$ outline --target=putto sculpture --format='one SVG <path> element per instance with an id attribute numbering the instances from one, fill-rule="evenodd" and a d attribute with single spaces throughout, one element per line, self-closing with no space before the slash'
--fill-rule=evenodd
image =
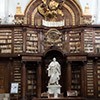
<path id="1" fill-rule="evenodd" d="M 43 16 L 45 20 L 52 21 L 61 21 L 63 16 L 64 16 L 61 5 L 62 3 L 62 1 L 58 0 L 42 0 L 42 4 L 38 7 L 38 12 Z"/>

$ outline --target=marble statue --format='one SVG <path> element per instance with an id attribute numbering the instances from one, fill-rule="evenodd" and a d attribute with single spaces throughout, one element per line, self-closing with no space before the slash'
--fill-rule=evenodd
<path id="1" fill-rule="evenodd" d="M 60 64 L 56 61 L 56 58 L 53 58 L 53 61 L 49 64 L 47 69 L 48 73 L 48 75 L 50 78 L 48 84 L 49 85 L 59 85 L 59 83 L 61 72 L 61 68 Z"/>

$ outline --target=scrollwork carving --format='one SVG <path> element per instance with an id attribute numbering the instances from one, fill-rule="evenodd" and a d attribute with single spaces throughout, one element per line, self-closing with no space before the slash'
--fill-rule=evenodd
<path id="1" fill-rule="evenodd" d="M 51 46 L 56 46 L 61 47 L 62 45 L 62 33 L 60 32 L 56 29 L 51 29 L 45 33 L 44 41 L 44 45 L 46 49 L 47 48 Z"/>

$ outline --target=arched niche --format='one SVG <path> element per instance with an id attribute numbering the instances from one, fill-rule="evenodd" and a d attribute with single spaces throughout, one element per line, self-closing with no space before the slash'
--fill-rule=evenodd
<path id="1" fill-rule="evenodd" d="M 76 25 L 80 24 L 80 21 L 82 14 L 81 6 L 80 5 L 77 1 L 78 0 L 64 0 L 64 2 L 62 4 L 62 10 L 64 14 L 64 17 L 63 17 L 65 24 L 65 26 L 70 25 Z M 42 0 L 33 0 L 27 5 L 24 15 L 25 13 L 25 24 L 27 24 L 35 26 L 41 26 L 42 24 L 42 22 L 43 16 L 42 16 L 39 14 L 37 9 L 40 4 L 41 6 Z"/>
<path id="2" fill-rule="evenodd" d="M 55 47 L 50 48 L 48 51 L 45 52 L 42 60 L 42 92 L 47 92 L 48 89 L 47 88 L 48 83 L 49 79 L 47 71 L 47 68 L 50 63 L 53 59 L 55 57 L 58 62 L 60 63 L 61 67 L 61 72 L 60 81 L 59 82 L 62 87 L 61 86 L 61 90 L 62 94 L 65 90 L 66 92 L 66 81 L 65 83 L 66 77 L 66 71 L 67 73 L 66 68 L 67 68 L 66 64 L 66 60 L 64 55 L 63 52 L 58 49 L 55 49 Z"/>

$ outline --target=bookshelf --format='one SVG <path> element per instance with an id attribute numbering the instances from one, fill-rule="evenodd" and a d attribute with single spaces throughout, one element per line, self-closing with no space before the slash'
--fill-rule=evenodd
<path id="1" fill-rule="evenodd" d="M 27 71 L 27 95 L 31 100 L 32 98 L 30 97 L 36 97 L 37 95 L 37 83 L 36 74 L 37 76 L 36 71 L 36 67 L 32 68 L 32 64 L 28 64 Z"/>
<path id="2" fill-rule="evenodd" d="M 26 37 L 26 53 L 38 53 L 38 33 L 37 32 L 32 30 L 28 30 Z"/>
<path id="3" fill-rule="evenodd" d="M 14 31 L 14 53 L 22 53 L 23 51 L 23 32 L 21 28 L 15 28 Z"/>
<path id="4" fill-rule="evenodd" d="M 93 60 L 88 60 L 86 68 L 86 94 L 89 98 L 90 97 L 94 96 L 94 86 L 95 88 L 94 83 L 94 71 L 93 64 Z"/>
<path id="5" fill-rule="evenodd" d="M 88 53 L 93 53 L 94 51 L 94 43 L 93 39 L 94 35 L 93 37 L 94 32 L 93 29 L 85 29 L 84 32 L 84 51 Z"/>
<path id="6" fill-rule="evenodd" d="M 69 52 L 72 53 L 79 53 L 81 49 L 81 33 L 77 31 L 70 31 L 69 34 Z"/>
<path id="7" fill-rule="evenodd" d="M 1 29 L 0 32 L 0 53 L 11 53 L 12 51 L 12 30 L 8 29 L 4 30 L 5 29 Z"/>
<path id="8" fill-rule="evenodd" d="M 97 86 L 97 95 L 100 99 L 100 60 L 98 60 L 97 63 L 97 73 L 96 71 L 97 75 L 97 84 L 96 82 Z"/>
<path id="9" fill-rule="evenodd" d="M 18 83 L 18 94 L 14 94 L 14 97 L 21 97 L 21 92 L 22 94 L 21 89 L 22 87 L 21 82 L 21 78 L 22 80 L 21 75 L 22 77 L 21 72 L 21 61 L 17 60 L 14 60 L 13 63 L 13 75 L 14 73 L 13 81 L 14 83 Z"/>
<path id="10" fill-rule="evenodd" d="M 79 96 L 81 95 L 81 67 L 80 66 L 76 64 L 75 66 L 73 63 L 72 68 L 72 76 L 71 89 L 77 91 Z"/>
<path id="11" fill-rule="evenodd" d="M 100 53 L 100 31 L 98 30 L 96 30 L 95 33 L 95 46 L 94 44 L 95 48 L 95 52 L 97 53 Z"/>
<path id="12" fill-rule="evenodd" d="M 52 60 L 53 57 L 56 57 L 59 62 L 60 62 L 61 66 L 61 80 L 59 81 L 62 87 L 61 90 L 62 93 L 67 90 L 70 89 L 78 92 L 78 96 L 82 96 L 85 98 L 89 97 L 98 98 L 100 99 L 100 31 L 99 26 L 93 27 L 86 27 L 80 26 L 64 28 L 53 28 L 51 29 L 47 27 L 46 28 L 42 28 L 27 26 L 18 26 L 14 25 L 16 26 L 10 26 L 10 29 L 7 25 L 6 27 L 2 26 L 0 30 L 0 68 L 0 74 L 1 72 L 0 78 L 0 93 L 7 92 L 9 92 L 11 82 L 19 83 L 18 93 L 21 95 L 19 96 L 24 98 L 24 96 L 28 97 L 32 99 L 32 97 L 40 98 L 42 93 L 46 92 L 49 78 L 47 75 L 47 69 L 48 65 Z M 38 74 L 42 76 L 39 79 Z M 70 66 L 69 70 L 66 68 Z M 7 70 L 7 73 L 2 73 L 2 72 L 6 72 Z M 25 83 L 22 82 L 24 79 Z M 66 83 L 69 82 L 68 84 Z"/>

